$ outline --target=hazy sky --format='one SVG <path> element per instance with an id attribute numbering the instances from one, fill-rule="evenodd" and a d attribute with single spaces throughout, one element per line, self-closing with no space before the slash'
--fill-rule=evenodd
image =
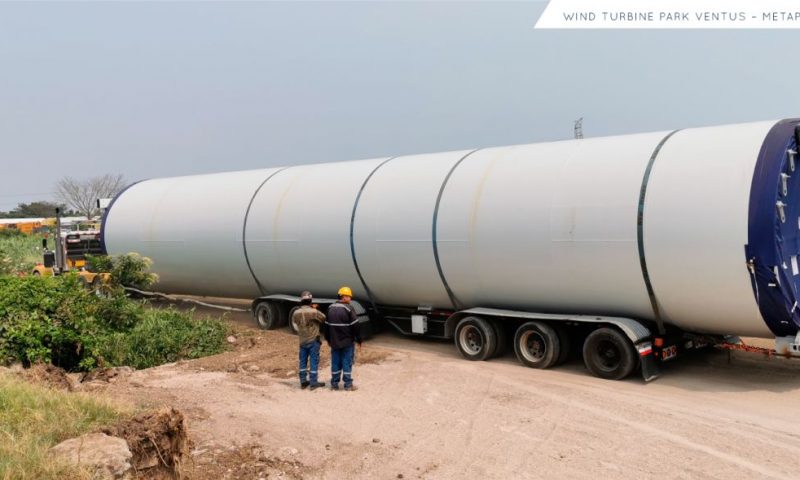
<path id="1" fill-rule="evenodd" d="M 532 28 L 545 3 L 347 3 L 331 2 L 315 3 L 13 3 L 1 2 L 0 15 L 0 210 L 10 209 L 19 202 L 51 197 L 54 181 L 64 175 L 79 177 L 121 172 L 131 181 L 144 178 L 447 150 L 570 138 L 573 120 L 584 115 L 586 137 L 765 119 L 800 115 L 800 70 L 796 31 L 537 31 Z"/>

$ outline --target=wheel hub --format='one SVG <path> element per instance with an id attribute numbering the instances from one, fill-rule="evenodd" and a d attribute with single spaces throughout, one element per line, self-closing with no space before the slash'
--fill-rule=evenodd
<path id="1" fill-rule="evenodd" d="M 537 332 L 533 331 L 529 331 L 524 333 L 523 337 L 521 339 L 522 349 L 522 353 L 530 362 L 539 362 L 544 358 L 547 352 L 547 347 L 543 337 Z"/>
<path id="2" fill-rule="evenodd" d="M 261 309 L 258 313 L 257 315 L 257 319 L 258 323 L 262 326 L 266 326 L 268 323 L 268 315 L 265 309 Z"/>
<path id="3" fill-rule="evenodd" d="M 462 349 L 470 355 L 475 355 L 479 354 L 483 347 L 483 338 L 479 330 L 475 326 L 469 325 L 463 328 L 459 337 L 459 342 Z"/>
<path id="4" fill-rule="evenodd" d="M 602 366 L 607 369 L 612 370 L 618 367 L 621 360 L 620 352 L 618 348 L 614 343 L 607 341 L 603 341 L 598 346 L 598 357 Z"/>

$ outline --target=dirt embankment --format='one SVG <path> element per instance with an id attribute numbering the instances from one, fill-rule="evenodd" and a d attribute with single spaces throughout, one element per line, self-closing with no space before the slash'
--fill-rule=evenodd
<path id="1" fill-rule="evenodd" d="M 284 331 L 264 331 L 233 325 L 233 335 L 229 339 L 231 351 L 218 355 L 198 359 L 187 363 L 187 367 L 200 371 L 213 371 L 243 374 L 253 376 L 266 373 L 277 378 L 296 378 L 298 366 L 298 340 Z M 380 363 L 388 357 L 389 352 L 371 347 L 367 343 L 357 355 L 356 364 L 363 365 Z M 320 373 L 330 367 L 330 348 L 323 342 L 320 352 Z"/>
<path id="2" fill-rule="evenodd" d="M 26 381 L 58 390 L 74 391 L 75 383 L 63 369 L 50 364 L 36 363 L 29 368 L 25 369 L 18 365 L 8 369 L 9 372 Z"/>

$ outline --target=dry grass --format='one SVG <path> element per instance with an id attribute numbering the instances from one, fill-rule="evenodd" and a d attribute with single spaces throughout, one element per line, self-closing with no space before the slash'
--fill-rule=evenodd
<path id="1" fill-rule="evenodd" d="M 61 392 L 25 382 L 0 373 L 0 479 L 7 480 L 87 479 L 91 476 L 86 472 L 57 463 L 48 457 L 47 450 L 52 446 L 62 441 L 113 423 L 128 412 L 106 400 L 81 394 Z"/>

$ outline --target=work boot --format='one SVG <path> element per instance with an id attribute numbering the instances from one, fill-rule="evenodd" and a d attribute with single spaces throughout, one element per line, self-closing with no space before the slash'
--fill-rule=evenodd
<path id="1" fill-rule="evenodd" d="M 349 386 L 345 386 L 344 389 L 346 391 L 354 391 L 358 389 L 355 385 L 351 385 Z"/>
<path id="2" fill-rule="evenodd" d="M 310 382 L 306 381 L 302 381 L 300 387 L 301 385 L 301 389 L 305 389 L 310 386 Z"/>
<path id="3" fill-rule="evenodd" d="M 332 384 L 331 386 L 331 390 L 338 391 L 339 389 L 339 388 L 338 384 Z"/>
<path id="4" fill-rule="evenodd" d="M 323 387 L 325 386 L 325 382 L 318 382 L 311 385 L 310 386 L 310 390 L 312 390 L 312 391 L 318 388 Z"/>

